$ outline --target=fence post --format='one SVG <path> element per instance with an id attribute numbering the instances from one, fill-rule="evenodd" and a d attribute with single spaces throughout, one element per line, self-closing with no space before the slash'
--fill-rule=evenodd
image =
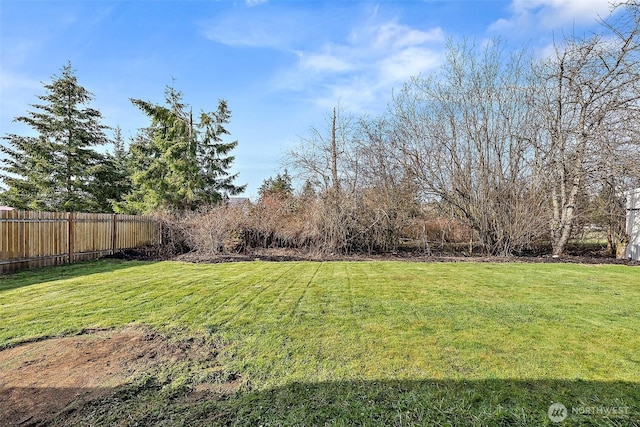
<path id="1" fill-rule="evenodd" d="M 112 239 L 112 255 L 116 253 L 117 237 L 117 214 L 113 214 L 113 220 Z"/>
<path id="2" fill-rule="evenodd" d="M 68 245 L 69 263 L 73 263 L 74 251 L 74 216 L 73 212 L 69 212 L 68 215 Z"/>

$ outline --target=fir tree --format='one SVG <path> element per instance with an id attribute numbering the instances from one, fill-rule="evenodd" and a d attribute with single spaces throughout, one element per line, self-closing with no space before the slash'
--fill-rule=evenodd
<path id="1" fill-rule="evenodd" d="M 95 199 L 96 210 L 102 212 L 110 212 L 114 211 L 115 205 L 120 201 L 131 191 L 132 187 L 128 163 L 128 154 L 125 148 L 120 128 L 116 127 L 114 131 L 113 148 L 113 153 L 108 152 L 103 155 L 99 163 L 92 169 L 91 174 L 94 178 L 91 192 Z"/>
<path id="2" fill-rule="evenodd" d="M 126 158 L 126 167 L 130 182 L 130 189 L 120 202 L 114 202 L 114 210 L 119 213 L 130 214 L 142 213 L 150 210 L 149 206 L 158 206 L 159 204 L 152 184 L 153 180 L 149 173 L 152 164 L 157 164 L 161 162 L 160 155 L 153 142 L 154 128 L 143 128 L 138 133 L 130 142 Z M 154 170 L 160 171 L 162 168 L 155 167 Z"/>
<path id="3" fill-rule="evenodd" d="M 225 100 L 219 100 L 218 108 L 215 112 L 201 113 L 199 127 L 201 131 L 201 139 L 198 144 L 197 156 L 202 182 L 202 186 L 200 190 L 200 199 L 206 203 L 218 203 L 223 196 L 240 194 L 247 186 L 236 186 L 234 182 L 239 174 L 230 174 L 229 169 L 236 158 L 228 153 L 238 146 L 238 141 L 224 143 L 222 137 L 230 134 L 224 126 L 230 122 L 231 113 Z"/>
<path id="4" fill-rule="evenodd" d="M 93 191 L 96 187 L 95 171 L 105 159 L 91 148 L 109 142 L 104 132 L 107 127 L 100 123 L 102 116 L 98 110 L 86 106 L 93 98 L 92 94 L 79 85 L 70 63 L 61 69 L 61 76 L 54 76 L 51 83 L 45 84 L 46 94 L 38 97 L 43 103 L 31 105 L 35 110 L 15 119 L 31 127 L 38 135 L 33 137 L 10 134 L 3 137 L 7 144 L 3 144 L 0 149 L 7 156 L 2 161 L 0 177 L 7 189 L 0 195 L 0 202 L 17 208 L 59 211 L 94 211 L 100 209 Z"/>
<path id="5" fill-rule="evenodd" d="M 220 101 L 216 112 L 200 113 L 199 121 L 194 122 L 191 108 L 182 102 L 182 94 L 169 86 L 165 91 L 165 105 L 159 105 L 136 99 L 130 100 L 150 118 L 152 122 L 149 128 L 143 129 L 130 148 L 131 161 L 133 172 L 132 178 L 134 190 L 126 197 L 125 202 L 118 204 L 117 209 L 123 212 L 146 212 L 160 208 L 180 210 L 196 208 L 201 205 L 218 203 L 225 197 L 242 192 L 245 187 L 233 184 L 238 174 L 230 175 L 228 171 L 235 158 L 229 155 L 230 151 L 237 146 L 237 141 L 224 143 L 222 137 L 230 133 L 224 128 L 231 116 L 225 101 Z"/>
<path id="6" fill-rule="evenodd" d="M 270 177 L 264 181 L 258 191 L 261 199 L 268 197 L 287 198 L 293 195 L 292 179 L 286 168 L 283 174 L 278 173 L 275 178 Z"/>

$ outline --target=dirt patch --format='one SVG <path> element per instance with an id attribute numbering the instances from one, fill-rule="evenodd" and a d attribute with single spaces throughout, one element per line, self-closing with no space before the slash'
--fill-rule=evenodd
<path id="1" fill-rule="evenodd" d="M 185 341 L 171 340 L 146 327 L 131 326 L 122 329 L 112 330 L 89 330 L 80 335 L 28 343 L 0 351 L 0 426 L 43 425 L 69 407 L 79 408 L 86 403 L 98 400 L 111 394 L 134 378 L 159 365 L 177 363 L 191 358 L 216 365 L 216 348 L 193 339 Z M 238 387 L 237 383 L 218 386 L 199 385 L 193 389 L 193 398 L 206 399 L 211 393 L 235 392 Z"/>

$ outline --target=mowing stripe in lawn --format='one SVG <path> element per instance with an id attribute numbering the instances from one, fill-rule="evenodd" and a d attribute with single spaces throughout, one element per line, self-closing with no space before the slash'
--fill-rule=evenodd
<path id="1" fill-rule="evenodd" d="M 443 378 L 549 378 L 611 380 L 637 380 L 640 370 L 637 356 L 640 344 L 636 330 L 640 330 L 640 270 L 623 266 L 592 266 L 553 264 L 429 264 L 390 262 L 307 262 L 275 263 L 255 262 L 208 265 L 171 262 L 128 264 L 111 260 L 64 267 L 62 278 L 38 282 L 33 276 L 44 277 L 43 270 L 4 277 L 0 280 L 0 347 L 44 335 L 56 335 L 93 327 L 121 326 L 130 323 L 148 324 L 161 329 L 215 334 L 234 343 L 229 352 L 231 362 L 266 385 L 284 384 L 296 380 Z M 20 281 L 34 282 L 25 286 Z"/>

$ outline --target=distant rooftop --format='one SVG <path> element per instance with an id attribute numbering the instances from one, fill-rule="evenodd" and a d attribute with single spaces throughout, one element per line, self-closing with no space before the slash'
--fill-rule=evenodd
<path id="1" fill-rule="evenodd" d="M 0 211 L 9 211 L 14 210 L 14 208 L 6 206 L 0 206 Z"/>

